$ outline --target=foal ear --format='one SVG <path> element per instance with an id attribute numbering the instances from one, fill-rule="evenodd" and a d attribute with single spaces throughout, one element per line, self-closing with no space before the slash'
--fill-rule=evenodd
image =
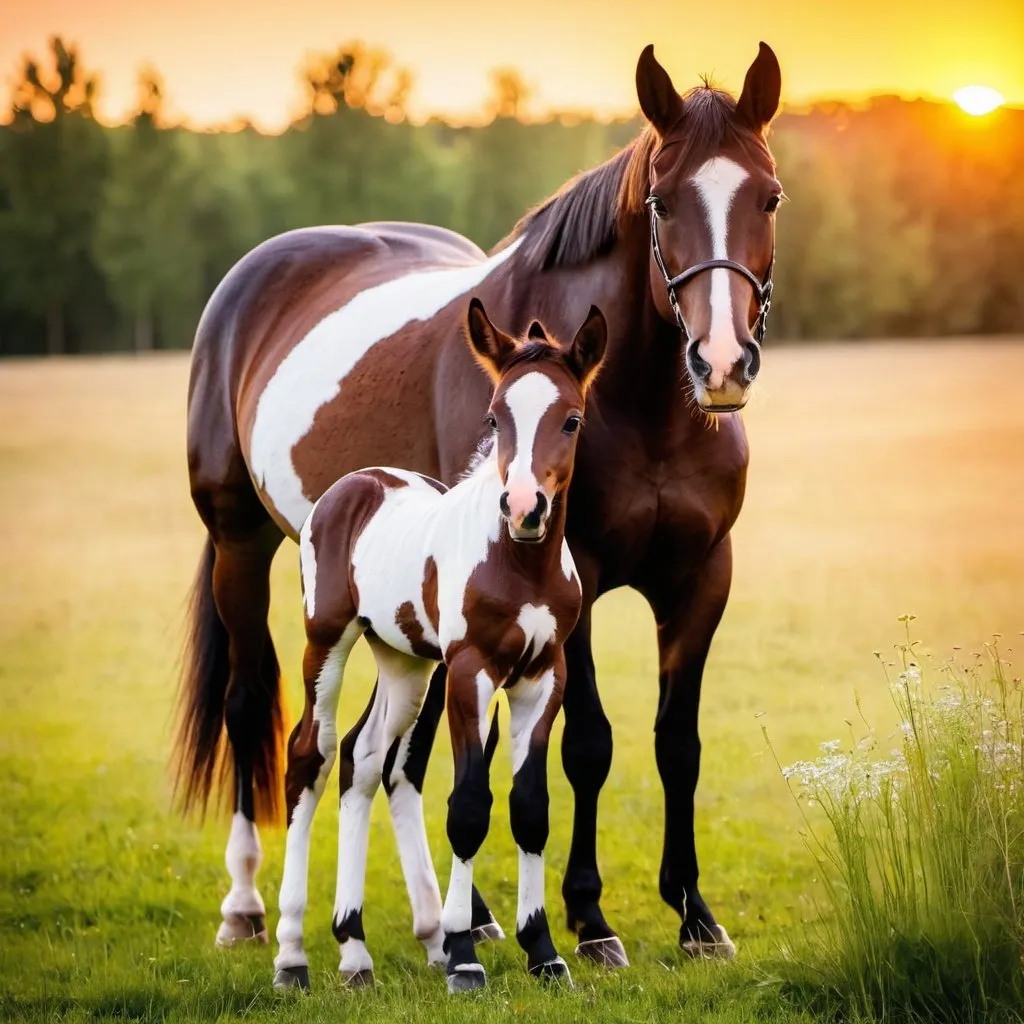
<path id="1" fill-rule="evenodd" d="M 747 71 L 742 92 L 736 106 L 736 117 L 754 131 L 759 133 L 763 132 L 778 110 L 781 90 L 781 72 L 778 60 L 771 48 L 763 41 L 759 45 L 759 53 Z"/>
<path id="2" fill-rule="evenodd" d="M 636 81 L 637 93 L 642 112 L 658 133 L 662 137 L 675 125 L 682 113 L 682 100 L 675 88 L 668 73 L 655 58 L 653 43 L 644 48 L 639 58 L 636 71 Z"/>
<path id="3" fill-rule="evenodd" d="M 587 317 L 574 339 L 567 357 L 567 364 L 579 381 L 584 395 L 592 382 L 604 358 L 607 340 L 607 325 L 604 315 L 598 307 L 592 305 Z"/>
<path id="4" fill-rule="evenodd" d="M 493 326 L 488 317 L 480 300 L 474 296 L 469 305 L 467 323 L 469 343 L 475 359 L 494 381 L 497 380 L 506 361 L 516 350 L 516 341 Z"/>

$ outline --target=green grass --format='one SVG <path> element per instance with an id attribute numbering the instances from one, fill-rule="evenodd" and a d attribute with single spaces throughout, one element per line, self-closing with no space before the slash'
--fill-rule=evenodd
<path id="1" fill-rule="evenodd" d="M 737 963 L 690 963 L 676 949 L 678 922 L 657 896 L 662 795 L 652 753 L 657 671 L 653 622 L 641 600 L 630 592 L 610 595 L 597 605 L 595 639 L 602 695 L 615 728 L 615 760 L 602 800 L 599 845 L 607 916 L 620 930 L 634 967 L 610 976 L 576 965 L 561 919 L 558 888 L 568 846 L 572 801 L 553 752 L 548 901 L 556 942 L 573 965 L 576 992 L 543 992 L 526 977 L 514 939 L 483 951 L 491 987 L 465 1003 L 446 997 L 443 979 L 422 968 L 384 805 L 374 813 L 365 922 L 380 984 L 372 994 L 341 992 L 329 922 L 333 896 L 336 801 L 324 800 L 314 831 L 307 932 L 315 991 L 309 1000 L 279 999 L 270 991 L 272 949 L 212 949 L 225 882 L 223 822 L 183 823 L 170 813 L 166 763 L 182 612 L 202 538 L 189 502 L 183 450 L 186 361 L 177 357 L 0 364 L 0 1018 L 43 1020 L 275 1018 L 300 1020 L 358 1014 L 361 1020 L 535 1019 L 627 1021 L 679 1016 L 715 1022 L 809 1020 L 773 981 L 779 948 L 807 935 L 825 893 L 801 836 L 802 820 L 761 736 L 765 723 L 784 763 L 811 756 L 855 714 L 854 693 L 880 730 L 896 719 L 872 650 L 891 651 L 900 612 L 912 610 L 935 650 L 977 646 L 995 630 L 1012 637 L 1024 627 L 1020 594 L 1024 555 L 1019 533 L 1024 413 L 1011 384 L 1024 372 L 1024 349 L 1009 341 L 776 350 L 765 357 L 764 390 L 747 415 L 753 456 L 746 507 L 736 534 L 736 576 L 732 599 L 708 665 L 702 709 L 704 756 L 697 821 L 703 892 L 740 947 Z M 498 750 L 493 827 L 477 868 L 478 882 L 506 926 L 515 918 L 515 854 L 507 824 L 508 757 Z M 297 709 L 301 630 L 295 550 L 287 545 L 275 565 L 272 620 L 292 710 Z M 428 830 L 443 886 L 448 874 L 442 822 L 451 767 L 446 743 L 438 743 L 427 782 Z M 341 701 L 341 723 L 354 721 L 372 685 L 369 657 L 354 657 Z M 270 831 L 260 881 L 274 927 L 284 834 Z"/>

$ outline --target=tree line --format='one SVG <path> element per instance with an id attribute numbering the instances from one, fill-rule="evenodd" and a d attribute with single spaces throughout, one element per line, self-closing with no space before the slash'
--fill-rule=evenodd
<path id="1" fill-rule="evenodd" d="M 504 236 L 523 213 L 579 171 L 600 163 L 640 132 L 640 119 L 601 122 L 583 117 L 527 122 L 520 118 L 524 89 L 514 72 L 495 73 L 489 124 L 456 128 L 436 119 L 417 127 L 404 118 L 412 78 L 377 52 L 351 44 L 306 65 L 307 111 L 280 135 L 264 135 L 247 125 L 231 131 L 201 132 L 166 123 L 162 79 L 151 69 L 140 76 L 137 109 L 127 124 L 105 128 L 93 115 L 98 79 L 84 67 L 76 48 L 54 38 L 45 65 L 26 58 L 15 87 L 8 123 L 0 127 L 0 355 L 188 347 L 205 301 L 230 266 L 250 248 L 278 232 L 309 225 L 399 218 L 440 224 L 461 232 L 487 249 Z M 789 201 L 779 215 L 773 338 L 808 339 L 1007 332 L 1019 330 L 1024 319 L 1024 173 L 1024 111 L 1006 110 L 974 120 L 948 105 L 881 97 L 861 106 L 830 104 L 778 117 L 770 139 Z"/>

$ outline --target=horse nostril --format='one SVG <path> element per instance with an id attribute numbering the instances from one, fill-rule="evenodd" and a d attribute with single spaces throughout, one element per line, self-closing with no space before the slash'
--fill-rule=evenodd
<path id="1" fill-rule="evenodd" d="M 760 348 L 755 342 L 743 342 L 743 374 L 746 383 L 752 383 L 758 375 L 761 361 Z"/>
<path id="2" fill-rule="evenodd" d="M 524 519 L 522 524 L 525 529 L 535 530 L 539 529 L 547 508 L 548 504 L 546 496 L 542 491 L 537 492 L 537 501 L 534 508 Z"/>
<path id="3" fill-rule="evenodd" d="M 687 351 L 687 360 L 690 372 L 694 379 L 701 383 L 706 383 L 710 377 L 712 370 L 711 365 L 702 358 L 699 353 L 699 347 L 700 341 L 698 340 L 691 343 Z"/>
<path id="4" fill-rule="evenodd" d="M 511 513 L 508 501 L 508 491 L 504 491 L 500 497 L 499 502 L 500 510 L 505 517 L 510 517 Z"/>
<path id="5" fill-rule="evenodd" d="M 534 510 L 539 520 L 547 512 L 548 502 L 546 495 L 541 491 L 537 491 L 537 503 Z"/>

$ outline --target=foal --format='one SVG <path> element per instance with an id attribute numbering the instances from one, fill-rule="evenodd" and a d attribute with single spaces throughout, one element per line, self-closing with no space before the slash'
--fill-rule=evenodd
<path id="1" fill-rule="evenodd" d="M 607 331 L 604 316 L 594 307 L 569 348 L 562 349 L 535 323 L 521 343 L 493 327 L 478 299 L 471 300 L 467 334 L 474 357 L 495 383 L 486 421 L 491 433 L 465 476 L 451 490 L 423 475 L 389 468 L 366 469 L 349 474 L 329 488 L 313 509 L 299 533 L 307 644 L 303 664 L 306 695 L 303 716 L 289 740 L 286 793 L 289 826 L 280 901 L 275 987 L 310 986 L 302 933 L 311 821 L 336 755 L 336 706 L 347 657 L 358 637 L 365 634 L 378 665 L 378 685 L 352 754 L 352 770 L 342 772 L 337 891 L 332 928 L 342 950 L 340 969 L 349 984 L 371 984 L 374 976 L 361 921 L 371 802 L 381 779 L 395 806 L 410 743 L 395 744 L 415 721 L 437 661 L 448 666 L 447 703 L 454 758 L 454 783 L 446 829 L 455 856 L 443 911 L 417 800 L 404 823 L 395 817 L 398 844 L 414 913 L 414 929 L 434 963 L 446 962 L 450 992 L 481 988 L 487 981 L 470 936 L 473 859 L 487 834 L 490 814 L 489 760 L 497 734 L 487 737 L 487 710 L 498 688 L 504 688 L 510 704 L 513 776 L 509 820 L 519 851 L 517 936 L 532 975 L 571 979 L 552 942 L 544 909 L 544 848 L 548 834 L 547 749 L 551 726 L 561 705 L 565 678 L 564 641 L 576 624 L 581 603 L 580 583 L 564 536 L 566 501 L 586 393 L 604 357 Z"/>

